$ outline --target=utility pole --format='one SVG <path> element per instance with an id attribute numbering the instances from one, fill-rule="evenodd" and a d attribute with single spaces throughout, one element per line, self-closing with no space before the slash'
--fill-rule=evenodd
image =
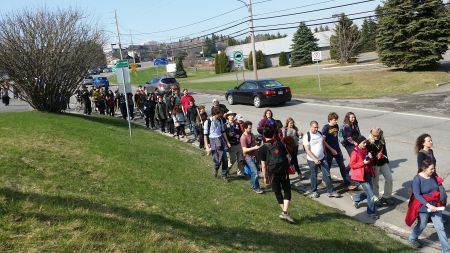
<path id="1" fill-rule="evenodd" d="M 125 80 L 125 76 L 124 71 L 128 71 L 129 70 L 122 69 L 121 71 L 122 73 L 123 85 L 126 107 L 127 112 L 127 116 L 129 131 L 129 135 L 131 139 L 131 128 L 129 108 L 128 101 L 128 96 L 126 90 Z M 115 11 L 115 17 L 117 34 L 119 42 L 119 49 L 121 60 L 123 60 L 123 56 L 121 46 L 121 42 L 119 29 L 116 9 Z"/>
<path id="2" fill-rule="evenodd" d="M 174 60 L 174 54 L 172 41 L 170 36 L 170 42 L 171 52 L 172 60 Z"/>
<path id="3" fill-rule="evenodd" d="M 135 55 L 135 53 L 134 48 L 132 34 L 130 29 L 131 44 L 131 46 L 133 54 L 133 63 L 136 64 Z"/>
<path id="4" fill-rule="evenodd" d="M 243 1 L 239 0 L 237 0 L 242 2 L 247 6 L 249 15 L 249 27 L 251 39 L 252 49 L 253 72 L 255 81 L 256 80 L 258 80 L 257 68 L 256 55 L 255 43 L 254 32 L 253 18 L 252 9 L 252 0 L 248 0 L 248 3 L 244 3 Z"/>

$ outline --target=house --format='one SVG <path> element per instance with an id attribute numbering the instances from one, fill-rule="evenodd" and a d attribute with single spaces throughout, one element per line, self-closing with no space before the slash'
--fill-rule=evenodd
<path id="1" fill-rule="evenodd" d="M 289 61 L 290 59 L 291 46 L 293 43 L 293 34 L 291 34 L 286 37 L 278 39 L 256 42 L 255 45 L 256 51 L 261 50 L 265 56 L 266 66 L 270 67 L 274 67 L 279 65 L 279 56 L 280 52 L 285 52 Z M 314 36 L 318 39 L 317 43 L 321 52 L 322 50 L 322 59 L 330 59 L 330 38 L 334 32 L 330 31 L 324 31 L 322 32 L 314 33 Z M 245 44 L 227 47 L 225 50 L 226 56 L 232 57 L 234 51 L 238 51 L 239 50 L 243 51 L 244 57 L 247 59 L 252 49 L 251 43 L 247 43 L 249 44 Z"/>

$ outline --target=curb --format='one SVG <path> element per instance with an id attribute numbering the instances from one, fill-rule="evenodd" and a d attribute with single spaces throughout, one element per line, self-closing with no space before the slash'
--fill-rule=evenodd
<path id="1" fill-rule="evenodd" d="M 436 87 L 438 87 L 448 84 L 450 84 L 450 81 L 446 81 L 448 82 L 438 83 L 437 82 Z"/>

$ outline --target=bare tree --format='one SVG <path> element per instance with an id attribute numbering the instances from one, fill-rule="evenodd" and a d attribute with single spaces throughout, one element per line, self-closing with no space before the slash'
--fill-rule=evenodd
<path id="1" fill-rule="evenodd" d="M 359 54 L 361 45 L 361 36 L 357 26 L 344 14 L 339 14 L 339 20 L 335 28 L 335 35 L 331 35 L 330 42 L 331 46 L 330 53 L 332 57 L 338 59 L 341 64 L 344 64 L 350 62 L 352 58 L 357 56 Z"/>
<path id="2" fill-rule="evenodd" d="M 86 16 L 80 11 L 71 9 L 67 10 L 51 10 L 41 9 L 36 11 L 26 10 L 15 13 L 7 14 L 0 19 L 0 69 L 8 74 L 13 82 L 12 86 L 20 92 L 21 98 L 27 102 L 36 110 L 51 112 L 60 112 L 65 108 L 67 101 L 75 92 L 89 68 L 105 64 L 106 59 L 102 49 L 103 41 L 103 33 L 87 23 Z"/>

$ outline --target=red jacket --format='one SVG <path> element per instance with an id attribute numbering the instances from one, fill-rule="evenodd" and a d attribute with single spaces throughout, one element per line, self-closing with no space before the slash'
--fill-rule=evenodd
<path id="1" fill-rule="evenodd" d="M 183 106 L 183 110 L 185 114 L 186 113 L 189 106 L 190 101 L 194 101 L 195 103 L 195 99 L 190 95 L 185 95 L 187 96 L 182 96 L 180 102 Z"/>
<path id="2" fill-rule="evenodd" d="M 419 211 L 422 206 L 421 202 L 415 198 L 414 194 L 411 194 L 405 219 L 405 223 L 409 226 L 411 226 L 417 218 L 418 216 Z M 437 205 L 437 207 L 443 206 L 443 205 L 440 199 L 440 192 L 438 191 L 434 191 L 431 196 L 429 196 L 425 194 L 422 195 L 425 200 L 429 202 L 432 201 L 436 201 Z M 440 176 L 436 176 L 436 180 L 439 186 L 440 185 L 442 184 L 443 180 Z"/>
<path id="3" fill-rule="evenodd" d="M 365 173 L 369 173 L 373 178 L 375 176 L 375 172 L 373 167 L 371 164 L 371 162 L 367 164 L 364 164 L 364 161 L 365 157 L 368 153 L 367 149 L 360 149 L 357 145 L 354 150 L 352 152 L 350 157 L 350 161 L 349 165 L 352 170 L 351 175 L 351 179 L 355 181 L 361 182 L 365 181 L 364 177 Z M 372 159 L 368 160 L 371 161 Z"/>

